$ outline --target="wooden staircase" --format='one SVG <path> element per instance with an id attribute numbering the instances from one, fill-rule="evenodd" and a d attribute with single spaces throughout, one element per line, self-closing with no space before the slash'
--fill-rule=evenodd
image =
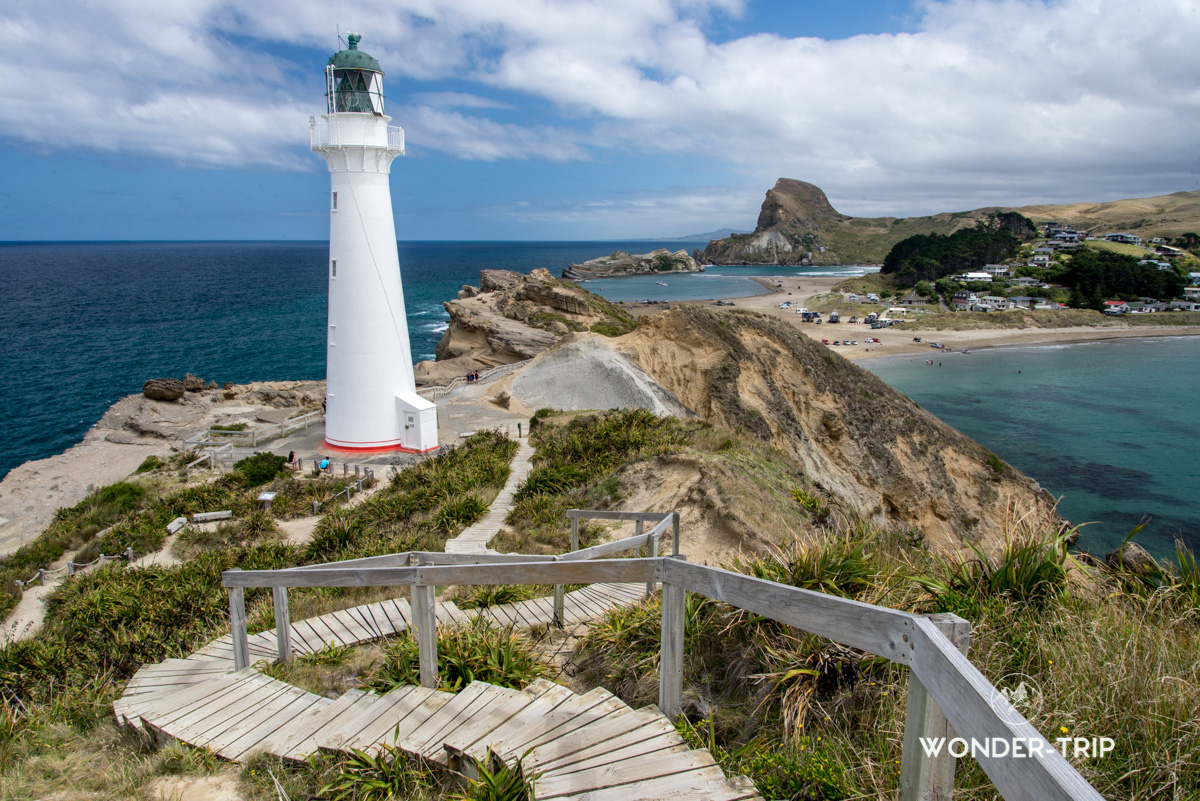
<path id="1" fill-rule="evenodd" d="M 473 777 L 490 761 L 516 766 L 534 779 L 535 798 L 559 801 L 634 801 L 641 799 L 761 800 L 748 778 L 727 778 L 706 750 L 691 750 L 656 706 L 634 710 L 600 687 L 582 695 L 543 679 L 519 691 L 475 681 L 455 694 L 406 684 L 382 695 L 352 689 L 335 700 L 309 693 L 250 668 L 233 672 L 231 639 L 226 635 L 186 659 L 171 659 L 144 667 L 128 682 L 124 695 L 113 704 L 120 725 L 161 742 L 178 741 L 208 749 L 229 760 L 242 762 L 259 752 L 297 761 L 319 749 L 346 752 L 392 745 L 429 767 Z M 328 645 L 352 645 L 403 632 L 409 625 L 408 603 L 390 599 L 291 624 L 292 647 L 299 653 L 313 653 Z M 477 615 L 507 627 L 547 622 L 552 612 L 544 598 L 467 613 L 444 601 L 438 605 L 439 624 L 454 623 Z M 641 585 L 598 585 L 568 594 L 568 618 L 589 619 L 615 604 L 631 602 L 645 591 Z M 274 661 L 276 654 L 273 630 L 250 637 L 251 660 Z"/>

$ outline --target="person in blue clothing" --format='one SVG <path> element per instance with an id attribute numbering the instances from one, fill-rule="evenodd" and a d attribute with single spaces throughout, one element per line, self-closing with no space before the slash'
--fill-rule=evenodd
<path id="1" fill-rule="evenodd" d="M 325 471 L 329 469 L 330 464 L 330 460 L 327 458 L 322 458 L 319 463 L 319 467 L 321 471 Z"/>

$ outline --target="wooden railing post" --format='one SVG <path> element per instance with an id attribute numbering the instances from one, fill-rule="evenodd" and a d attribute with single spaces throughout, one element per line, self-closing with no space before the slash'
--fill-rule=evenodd
<path id="1" fill-rule="evenodd" d="M 681 586 L 664 582 L 662 586 L 662 612 L 660 658 L 660 680 L 659 709 L 669 718 L 673 718 L 680 712 L 682 701 L 686 590 Z M 662 568 L 656 568 L 657 574 Z M 672 558 L 685 559 L 681 556 Z"/>
<path id="2" fill-rule="evenodd" d="M 555 584 L 553 590 L 553 624 L 560 629 L 564 628 L 565 624 L 565 586 L 561 584 Z"/>
<path id="3" fill-rule="evenodd" d="M 420 682 L 423 687 L 436 689 L 440 683 L 438 674 L 436 605 L 435 588 L 431 586 L 412 585 L 410 604 L 417 637 L 419 656 Z"/>
<path id="4" fill-rule="evenodd" d="M 672 528 L 672 556 L 678 556 L 680 552 L 680 516 L 678 512 L 671 513 L 673 517 Z"/>
<path id="5" fill-rule="evenodd" d="M 290 616 L 288 604 L 288 590 L 286 586 L 278 586 L 273 588 L 273 595 L 277 640 L 277 662 L 285 663 L 291 660 L 290 625 Z"/>
<path id="6" fill-rule="evenodd" d="M 554 623 L 558 628 L 563 628 L 565 624 L 564 606 L 565 602 L 565 586 L 557 583 L 554 587 Z M 578 518 L 572 517 L 570 521 L 570 552 L 579 551 L 579 525 Z"/>
<path id="7" fill-rule="evenodd" d="M 944 738 L 946 743 L 957 736 L 943 714 L 915 673 L 910 672 L 909 681 L 899 787 L 899 801 L 951 801 L 953 795 L 956 758 L 950 754 L 949 748 L 943 748 L 936 756 L 928 757 L 921 745 L 922 738 Z M 970 636 L 970 623 L 952 614 L 937 614 L 928 617 L 963 654 L 967 654 Z"/>
<path id="8" fill-rule="evenodd" d="M 233 652 L 234 670 L 241 670 L 249 666 L 248 655 L 248 641 L 246 625 L 244 598 L 244 589 L 240 587 L 234 587 L 229 590 L 230 621 Z"/>

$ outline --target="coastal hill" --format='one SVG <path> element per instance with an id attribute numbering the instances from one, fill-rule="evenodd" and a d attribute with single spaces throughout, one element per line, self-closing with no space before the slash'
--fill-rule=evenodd
<path id="1" fill-rule="evenodd" d="M 969 227 L 997 212 L 1015 211 L 1040 224 L 1053 220 L 1095 233 L 1133 232 L 1144 238 L 1156 236 L 1172 237 L 1200 229 L 1200 191 L 1182 192 L 1152 198 L 1121 200 L 1102 203 L 1081 202 L 1064 205 L 1042 205 L 1018 207 L 991 207 L 919 217 L 899 218 L 895 217 L 859 218 L 838 213 L 819 186 L 783 177 L 766 194 L 754 232 L 711 241 L 704 250 L 693 253 L 697 260 L 712 264 L 879 264 L 894 244 L 916 234 L 947 234 Z"/>
<path id="2" fill-rule="evenodd" d="M 931 545 L 957 550 L 970 540 L 992 550 L 1002 543 L 1007 529 L 1020 519 L 1033 530 L 1044 531 L 1058 521 L 1053 497 L 1035 482 L 871 374 L 828 350 L 784 321 L 755 313 L 684 306 L 642 319 L 636 331 L 610 342 L 702 419 L 719 426 L 752 434 L 780 449 L 802 465 L 806 473 L 828 493 L 838 511 L 883 525 L 922 531 Z"/>

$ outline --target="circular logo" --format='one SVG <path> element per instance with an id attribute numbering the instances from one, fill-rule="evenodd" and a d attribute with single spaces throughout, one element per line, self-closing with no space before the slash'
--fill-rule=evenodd
<path id="1" fill-rule="evenodd" d="M 997 683 L 990 702 L 993 709 L 1000 718 L 1007 723 L 1014 725 L 1026 722 L 1040 712 L 1044 701 L 1043 695 L 1037 684 L 1030 678 L 1022 674 L 1010 674 Z"/>

